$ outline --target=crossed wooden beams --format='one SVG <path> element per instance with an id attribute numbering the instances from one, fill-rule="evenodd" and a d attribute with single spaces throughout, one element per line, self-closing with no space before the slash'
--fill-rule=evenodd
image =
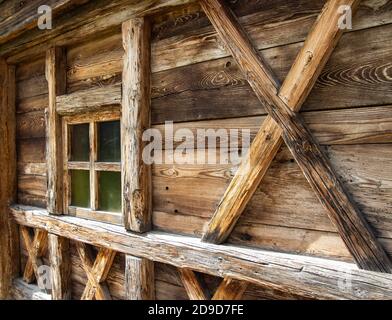
<path id="1" fill-rule="evenodd" d="M 111 296 L 107 285 L 106 280 L 116 254 L 115 251 L 105 248 L 100 248 L 94 261 L 92 249 L 84 243 L 78 242 L 76 248 L 82 263 L 82 266 L 87 276 L 87 283 L 82 295 L 81 300 L 91 300 L 94 298 L 97 300 L 111 300 Z"/>
<path id="2" fill-rule="evenodd" d="M 241 299 L 249 283 L 242 281 L 236 280 L 228 277 L 223 279 L 221 283 L 218 287 L 213 295 L 212 295 L 204 284 L 202 280 L 192 269 L 184 268 L 178 269 L 180 276 L 182 282 L 190 300 L 237 300 Z"/>
<path id="3" fill-rule="evenodd" d="M 23 276 L 24 281 L 28 283 L 32 283 L 40 277 L 38 268 L 43 265 L 42 258 L 45 254 L 47 249 L 48 241 L 48 234 L 46 231 L 38 229 L 34 231 L 34 236 L 30 235 L 30 229 L 24 226 L 20 226 L 21 233 L 23 238 L 28 255 L 28 257 Z"/>
<path id="4" fill-rule="evenodd" d="M 245 75 L 254 92 L 269 115 L 262 125 L 250 148 L 248 158 L 242 163 L 217 208 L 203 237 L 204 242 L 221 243 L 227 239 L 244 209 L 274 158 L 282 142 L 281 136 L 322 204 L 326 207 L 329 216 L 359 267 L 368 270 L 391 273 L 392 263 L 370 228 L 367 222 L 343 188 L 334 171 L 298 112 L 313 86 L 326 62 L 336 45 L 342 33 L 338 24 L 340 16 L 338 9 L 341 5 L 349 5 L 353 10 L 359 5 L 359 0 L 329 0 L 324 8 L 285 80 L 282 86 L 257 51 L 234 15 L 222 0 L 200 0 L 203 9 L 215 28 L 223 42 Z"/>

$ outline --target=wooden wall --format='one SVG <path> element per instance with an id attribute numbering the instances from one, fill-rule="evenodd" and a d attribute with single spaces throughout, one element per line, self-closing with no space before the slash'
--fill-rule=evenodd
<path id="1" fill-rule="evenodd" d="M 344 35 L 303 108 L 303 114 L 312 131 L 325 150 L 345 186 L 369 221 L 388 252 L 392 255 L 392 12 L 392 0 L 364 0 L 361 5 L 351 30 Z M 238 128 L 249 129 L 254 137 L 266 113 L 235 64 L 224 49 L 212 27 L 198 5 L 191 6 L 153 18 L 152 69 L 152 121 L 155 128 L 162 129 L 163 122 L 173 120 L 177 128 Z M 262 248 L 347 260 L 351 260 L 350 255 L 288 150 L 283 147 L 251 201 L 229 239 L 231 243 Z M 200 237 L 205 224 L 212 215 L 235 170 L 231 165 L 155 165 L 153 169 L 153 221 L 154 229 Z M 17 93 L 18 203 L 46 207 L 45 138 L 45 117 L 44 110 L 47 106 L 47 85 L 44 73 L 44 55 L 19 64 L 16 71 Z M 269 1 L 244 0 L 231 2 L 232 7 L 266 59 L 281 80 L 285 77 L 311 26 L 325 2 L 321 0 Z M 123 53 L 120 26 L 103 34 L 67 48 L 67 93 L 121 82 L 122 60 Z M 173 267 L 156 264 L 156 282 L 157 298 L 183 299 L 187 296 Z M 123 281 L 124 257 L 119 255 L 109 277 L 109 285 L 114 298 L 123 298 Z M 73 298 L 80 297 L 85 277 L 78 258 L 73 253 Z M 267 291 L 251 286 L 244 298 L 293 298 L 281 293 Z M 216 284 L 216 279 L 207 276 L 206 281 L 211 288 Z"/>

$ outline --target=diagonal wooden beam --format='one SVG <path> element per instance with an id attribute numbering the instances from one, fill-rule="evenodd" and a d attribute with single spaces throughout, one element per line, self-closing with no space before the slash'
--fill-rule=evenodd
<path id="1" fill-rule="evenodd" d="M 221 0 L 201 0 L 202 7 L 235 60 L 246 76 L 249 83 L 260 101 L 265 107 L 268 113 L 283 130 L 283 139 L 324 207 L 328 210 L 328 214 L 359 267 L 368 270 L 383 272 L 392 272 L 392 264 L 389 258 L 373 233 L 370 227 L 365 219 L 349 197 L 333 170 L 329 162 L 320 149 L 316 141 L 304 123 L 300 115 L 289 108 L 285 102 L 278 94 L 277 83 L 272 73 L 257 51 L 231 11 Z M 333 2 L 339 4 L 343 0 L 337 0 Z"/>
<path id="2" fill-rule="evenodd" d="M 210 294 L 206 287 L 202 284 L 200 280 L 194 271 L 190 269 L 186 268 L 179 268 L 178 270 L 182 282 L 190 300 L 209 300 L 210 298 Z"/>
<path id="3" fill-rule="evenodd" d="M 211 294 L 208 289 L 205 285 L 202 280 L 193 270 L 186 268 L 179 268 L 178 270 L 182 282 L 190 300 L 236 300 L 241 299 L 248 285 L 248 283 L 244 281 L 237 280 L 229 277 L 224 278 L 219 286 L 216 290 L 213 296 Z"/>
<path id="4" fill-rule="evenodd" d="M 25 282 L 30 283 L 34 282 L 35 279 L 38 279 L 38 269 L 43 263 L 41 257 L 46 253 L 47 246 L 48 232 L 38 229 L 34 232 L 34 237 L 32 237 L 28 228 L 21 225 L 20 229 L 28 254 L 28 259 L 24 271 L 23 278 Z"/>
<path id="5" fill-rule="evenodd" d="M 261 126 L 251 145 L 248 155 L 244 159 L 220 201 L 214 214 L 208 224 L 207 229 L 203 237 L 203 241 L 214 243 L 222 243 L 226 241 L 243 211 L 250 200 L 274 159 L 283 141 L 281 137 L 282 130 L 269 115 Z M 298 55 L 279 92 L 279 95 L 293 111 L 299 111 L 340 38 L 343 32 L 338 26 L 338 20 L 341 16 L 337 8 L 341 5 L 356 5 L 360 1 L 344 0 L 339 1 L 329 0 L 324 7 Z M 280 87 L 277 79 L 271 79 L 275 86 Z"/>
<path id="6" fill-rule="evenodd" d="M 212 298 L 212 300 L 237 300 L 241 299 L 244 293 L 248 286 L 247 282 L 242 281 L 227 277 L 223 279 Z"/>
<path id="7" fill-rule="evenodd" d="M 100 249 L 94 262 L 93 254 L 90 249 L 86 244 L 82 243 L 77 243 L 76 247 L 80 258 L 82 262 L 83 269 L 85 270 L 88 280 L 84 291 L 82 295 L 82 300 L 92 300 L 94 297 L 98 300 L 111 300 L 111 296 L 108 288 L 105 282 L 109 271 L 112 265 L 116 252 L 105 248 Z"/>

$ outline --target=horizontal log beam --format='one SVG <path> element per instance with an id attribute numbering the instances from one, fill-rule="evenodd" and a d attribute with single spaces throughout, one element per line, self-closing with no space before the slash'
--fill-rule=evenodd
<path id="1" fill-rule="evenodd" d="M 64 46 L 83 41 L 88 37 L 106 30 L 117 26 L 123 22 L 135 17 L 143 16 L 153 14 L 159 11 L 194 2 L 196 0 L 147 0 L 143 1 L 137 0 L 102 0 L 98 1 L 91 1 L 57 18 L 52 29 L 43 31 L 38 29 L 32 30 L 23 34 L 12 41 L 0 45 L 0 56 L 6 56 L 12 58 L 7 62 L 12 63 L 25 59 L 29 56 L 39 53 L 53 46 Z"/>
<path id="2" fill-rule="evenodd" d="M 109 248 L 116 251 L 172 265 L 181 268 L 187 268 L 221 277 L 230 277 L 274 289 L 282 290 L 289 293 L 298 294 L 311 298 L 330 299 L 392 299 L 392 275 L 363 270 L 359 270 L 355 264 L 312 257 L 239 247 L 231 245 L 217 245 L 205 243 L 194 237 L 175 235 L 153 231 L 142 235 L 125 231 L 123 227 L 67 216 L 57 216 L 49 215 L 46 210 L 25 206 L 16 205 L 11 207 L 11 214 L 18 224 L 43 229 L 54 234 L 98 246 Z"/>
<path id="3" fill-rule="evenodd" d="M 70 94 L 61 95 L 56 97 L 56 109 L 58 114 L 62 116 L 69 116 L 83 113 L 99 111 L 102 107 L 121 104 L 121 84 L 110 86 L 102 88 L 99 87 Z"/>

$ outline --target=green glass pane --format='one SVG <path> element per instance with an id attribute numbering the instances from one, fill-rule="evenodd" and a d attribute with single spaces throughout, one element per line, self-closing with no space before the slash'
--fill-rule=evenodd
<path id="1" fill-rule="evenodd" d="M 71 170 L 71 205 L 79 207 L 88 208 L 90 207 L 90 184 L 89 182 L 90 178 L 89 171 L 83 170 Z"/>
<path id="2" fill-rule="evenodd" d="M 105 172 L 101 171 L 103 172 L 99 172 L 99 210 L 113 212 L 121 212 L 121 177 L 120 172 Z"/>
<path id="3" fill-rule="evenodd" d="M 89 161 L 89 123 L 85 124 L 71 125 L 71 161 Z"/>
<path id="4" fill-rule="evenodd" d="M 120 162 L 121 157 L 120 146 L 120 121 L 110 121 L 108 122 L 104 122 L 98 123 L 98 162 Z"/>

